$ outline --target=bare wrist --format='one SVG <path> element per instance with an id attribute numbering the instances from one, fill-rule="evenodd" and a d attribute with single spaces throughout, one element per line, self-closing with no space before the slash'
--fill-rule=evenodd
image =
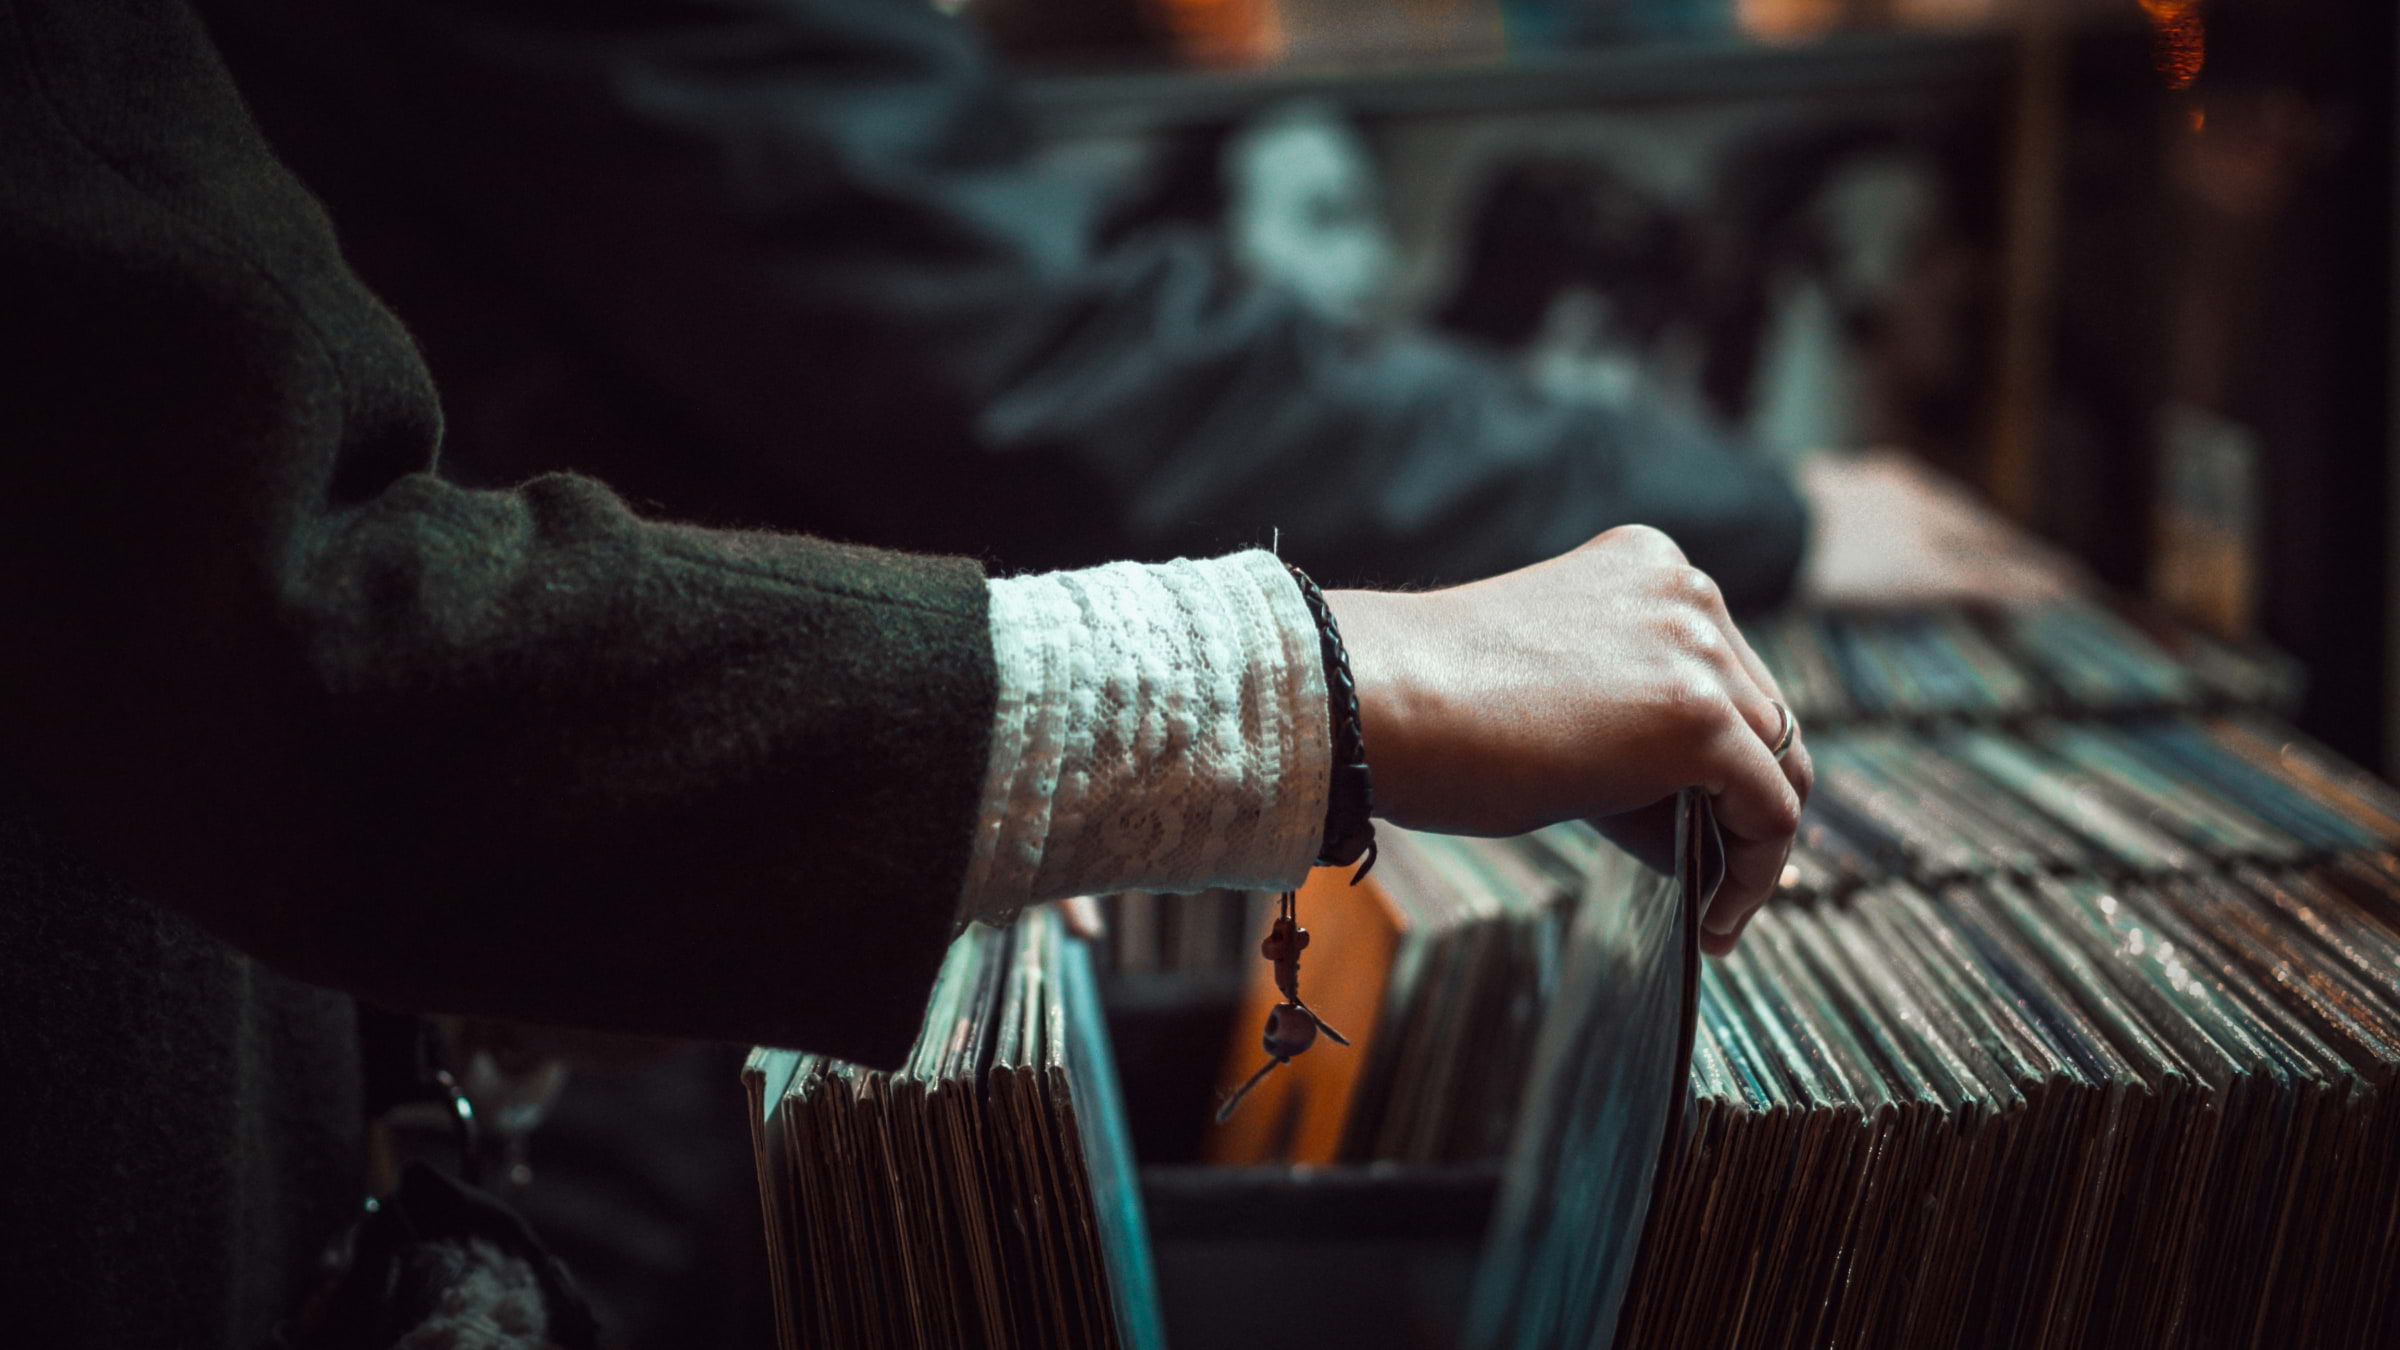
<path id="1" fill-rule="evenodd" d="M 1356 685 L 1362 729 L 1376 781 L 1376 815 L 1405 824 L 1415 818 L 1422 793 L 1425 725 L 1431 698 L 1422 674 L 1422 616 L 1414 611 L 1427 597 L 1368 591 L 1327 591 L 1326 601 L 1343 633 Z"/>

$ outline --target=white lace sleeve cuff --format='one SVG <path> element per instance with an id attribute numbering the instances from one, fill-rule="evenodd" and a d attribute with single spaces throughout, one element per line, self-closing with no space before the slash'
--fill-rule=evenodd
<path id="1" fill-rule="evenodd" d="M 1327 697 L 1316 625 L 1289 574 L 1270 553 L 1253 551 L 1213 560 L 1107 566 L 990 582 L 990 625 L 997 669 L 998 697 L 977 831 L 960 902 L 961 917 L 1003 922 L 1026 904 L 1078 894 L 1124 890 L 1185 891 L 1220 886 L 1284 890 L 1306 874 L 1321 841 L 1331 765 Z"/>

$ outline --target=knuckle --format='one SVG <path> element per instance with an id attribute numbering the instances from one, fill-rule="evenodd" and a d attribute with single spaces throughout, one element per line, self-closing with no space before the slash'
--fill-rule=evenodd
<path id="1" fill-rule="evenodd" d="M 1723 601 L 1721 589 L 1710 574 L 1698 567 L 1685 563 L 1674 574 L 1675 589 L 1680 596 L 1704 609 L 1712 611 L 1722 607 Z"/>
<path id="2" fill-rule="evenodd" d="M 1681 562 L 1683 556 L 1680 549 L 1668 535 L 1656 527 L 1642 524 L 1630 524 L 1617 527 L 1605 533 L 1602 537 L 1639 556 Z"/>
<path id="3" fill-rule="evenodd" d="M 1671 674 L 1663 683 L 1658 700 L 1660 718 L 1679 740 L 1699 739 L 1720 731 L 1734 714 L 1731 702 L 1714 673 L 1704 667 L 1686 664 Z"/>
<path id="4" fill-rule="evenodd" d="M 1714 665 L 1721 666 L 1727 664 L 1732 656 L 1731 646 L 1723 631 L 1704 615 L 1695 613 L 1686 620 L 1684 640 L 1686 650 Z"/>
<path id="5" fill-rule="evenodd" d="M 1694 658 L 1713 667 L 1719 665 L 1729 649 L 1724 634 L 1706 615 L 1684 607 L 1676 607 L 1661 616 L 1658 623 L 1658 641 L 1669 651 L 1680 657 Z"/>

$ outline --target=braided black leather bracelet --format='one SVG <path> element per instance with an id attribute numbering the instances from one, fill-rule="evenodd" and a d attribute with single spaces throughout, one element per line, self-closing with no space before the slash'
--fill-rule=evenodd
<path id="1" fill-rule="evenodd" d="M 1322 866 L 1345 866 L 1365 858 L 1352 880 L 1354 884 L 1368 873 L 1375 860 L 1372 775 L 1365 757 L 1361 716 L 1349 660 L 1336 622 L 1320 589 L 1302 569 L 1286 564 L 1318 628 L 1327 688 L 1333 752 L 1326 819 L 1317 863 Z"/>

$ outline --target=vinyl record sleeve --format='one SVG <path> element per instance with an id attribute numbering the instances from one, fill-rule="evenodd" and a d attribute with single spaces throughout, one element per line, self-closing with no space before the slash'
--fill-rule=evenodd
<path id="1" fill-rule="evenodd" d="M 1687 789 L 1677 801 L 1675 873 L 1629 880 L 1638 864 L 1596 868 L 1573 929 L 1559 998 L 1538 1039 L 1528 1098 L 1508 1158 L 1494 1219 L 1476 1275 L 1465 1340 L 1475 1350 L 1609 1345 L 1646 1246 L 1654 1181 L 1682 1123 L 1698 1008 L 1699 920 L 1723 875 L 1723 848 L 1707 797 Z"/>

